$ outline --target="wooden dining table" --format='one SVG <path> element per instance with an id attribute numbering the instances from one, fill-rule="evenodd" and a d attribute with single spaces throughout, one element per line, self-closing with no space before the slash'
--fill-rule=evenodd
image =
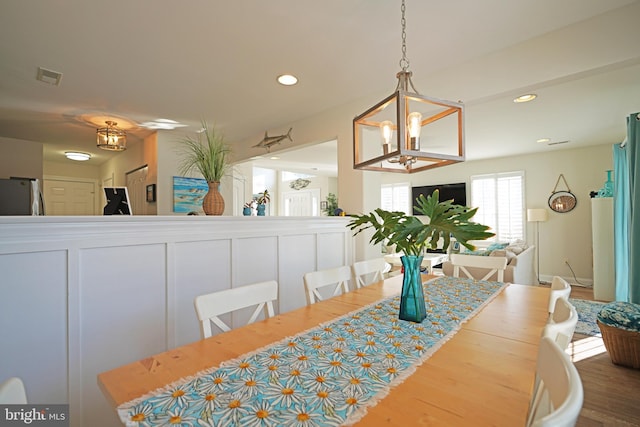
<path id="1" fill-rule="evenodd" d="M 524 425 L 534 378 L 538 346 L 542 329 L 546 321 L 549 292 L 548 288 L 527 285 L 509 284 L 474 316 L 460 326 L 459 330 L 405 380 L 393 388 L 354 425 L 361 426 L 512 426 Z M 402 284 L 402 276 L 396 276 L 330 299 L 323 301 L 264 320 L 160 353 L 97 375 L 99 386 L 114 408 L 166 385 L 285 338 L 296 334 L 390 296 L 399 294 Z"/>

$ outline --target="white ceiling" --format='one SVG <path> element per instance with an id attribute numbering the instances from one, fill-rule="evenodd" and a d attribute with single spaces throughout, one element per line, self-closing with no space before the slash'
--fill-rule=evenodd
<path id="1" fill-rule="evenodd" d="M 106 2 L 80 0 L 40 1 L 3 1 L 0 24 L 0 136 L 45 142 L 45 160 L 61 161 L 64 150 L 80 150 L 94 154 L 92 164 L 100 164 L 114 154 L 96 149 L 93 116 L 131 122 L 128 138 L 133 145 L 151 131 L 135 125 L 158 119 L 172 119 L 190 126 L 172 131 L 178 137 L 198 128 L 202 118 L 216 125 L 231 144 L 254 139 L 257 144 L 268 129 L 270 135 L 284 133 L 295 122 L 335 108 L 349 110 L 349 120 L 394 90 L 401 52 L 400 0 L 245 0 L 227 1 L 113 0 Z M 625 116 L 640 109 L 640 2 L 628 0 L 459 0 L 455 1 L 407 0 L 407 53 L 416 88 L 423 94 L 445 99 L 462 100 L 466 105 L 467 159 L 475 159 L 617 142 L 625 138 Z M 64 73 L 60 86 L 47 85 L 35 79 L 38 66 Z M 297 74 L 300 83 L 292 88 L 276 84 L 276 76 L 285 72 Z M 525 92 L 536 92 L 538 100 L 517 106 L 510 99 Z M 321 167 L 323 154 L 296 153 L 312 167 Z M 548 146 L 534 141 L 543 137 L 570 143 Z M 311 142 L 297 140 L 295 125 L 292 134 L 296 144 Z M 288 148 L 285 141 L 271 151 Z M 335 163 L 335 153 L 326 155 Z"/>

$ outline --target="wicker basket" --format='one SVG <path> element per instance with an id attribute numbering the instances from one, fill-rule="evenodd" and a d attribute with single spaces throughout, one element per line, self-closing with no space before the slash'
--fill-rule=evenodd
<path id="1" fill-rule="evenodd" d="M 636 331 L 631 331 L 610 326 L 602 323 L 598 319 L 597 323 L 602 334 L 602 339 L 611 359 L 614 364 L 633 368 L 640 369 L 640 332 Z"/>
<path id="2" fill-rule="evenodd" d="M 205 195 L 203 199 L 202 206 L 204 211 L 206 215 L 215 215 L 219 216 L 223 214 L 225 206 L 225 203 L 223 197 L 219 191 L 219 184 L 221 183 L 217 182 L 208 182 L 209 191 Z"/>

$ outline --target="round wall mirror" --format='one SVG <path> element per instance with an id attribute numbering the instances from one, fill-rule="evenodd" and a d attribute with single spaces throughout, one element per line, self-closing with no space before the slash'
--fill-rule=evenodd
<path id="1" fill-rule="evenodd" d="M 549 207 L 554 211 L 560 213 L 565 213 L 570 211 L 576 207 L 577 200 L 574 194 L 568 191 L 560 191 L 552 193 L 548 201 Z"/>

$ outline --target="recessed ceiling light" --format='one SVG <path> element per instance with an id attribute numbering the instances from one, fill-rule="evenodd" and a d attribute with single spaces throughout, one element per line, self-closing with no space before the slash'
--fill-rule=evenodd
<path id="1" fill-rule="evenodd" d="M 537 98 L 537 95 L 535 94 L 526 94 L 519 96 L 514 99 L 513 102 L 518 103 L 522 103 L 529 102 Z"/>
<path id="2" fill-rule="evenodd" d="M 542 138 L 540 139 L 539 139 L 535 142 L 542 143 L 547 143 L 551 141 L 550 138 Z"/>
<path id="3" fill-rule="evenodd" d="M 68 159 L 78 161 L 86 161 L 90 159 L 91 155 L 87 153 L 77 152 L 65 152 L 65 155 Z"/>
<path id="4" fill-rule="evenodd" d="M 288 74 L 284 74 L 277 77 L 277 81 L 281 84 L 287 86 L 295 85 L 298 81 L 297 77 L 293 75 Z"/>
<path id="5" fill-rule="evenodd" d="M 281 158 L 277 156 L 273 156 L 269 158 L 271 159 L 269 160 L 278 160 Z"/>

